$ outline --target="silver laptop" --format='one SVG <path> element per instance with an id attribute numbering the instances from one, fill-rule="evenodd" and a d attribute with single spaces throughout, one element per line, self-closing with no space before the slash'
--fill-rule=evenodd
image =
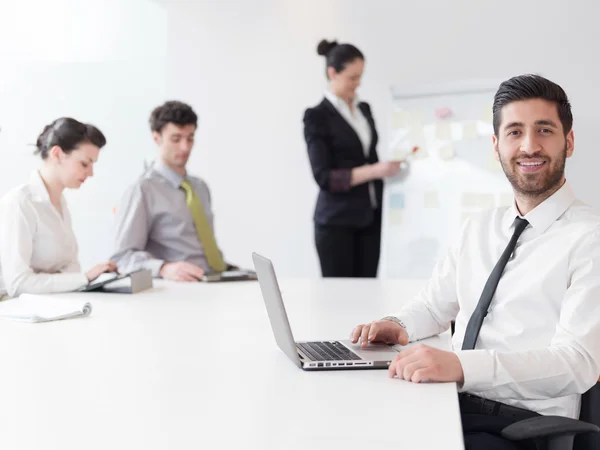
<path id="1" fill-rule="evenodd" d="M 276 342 L 280 349 L 298 366 L 306 370 L 336 370 L 359 369 L 386 369 L 398 352 L 393 346 L 384 344 L 371 344 L 365 349 L 361 349 L 359 345 L 353 344 L 348 340 L 328 341 L 295 342 L 292 333 L 272 262 L 268 259 L 253 252 L 253 260 L 260 287 Z"/>

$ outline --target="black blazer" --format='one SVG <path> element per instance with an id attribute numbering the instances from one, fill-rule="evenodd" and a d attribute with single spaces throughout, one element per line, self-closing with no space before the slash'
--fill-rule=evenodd
<path id="1" fill-rule="evenodd" d="M 320 104 L 305 111 L 304 118 L 304 135 L 314 178 L 320 188 L 314 215 L 314 220 L 316 224 L 355 227 L 366 227 L 374 221 L 375 213 L 370 200 L 368 183 L 350 187 L 351 168 L 378 162 L 376 148 L 378 137 L 369 104 L 361 102 L 358 106 L 370 125 L 372 136 L 368 157 L 366 157 L 359 137 L 352 127 L 341 115 L 330 101 L 325 98 Z M 374 184 L 378 208 L 382 205 L 383 182 L 375 179 Z"/>

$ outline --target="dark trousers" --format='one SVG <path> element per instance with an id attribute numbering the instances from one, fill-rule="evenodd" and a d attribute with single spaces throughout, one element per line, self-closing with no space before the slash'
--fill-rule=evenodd
<path id="1" fill-rule="evenodd" d="M 510 417 L 506 417 L 481 413 L 475 413 L 467 408 L 461 401 L 461 417 L 465 446 L 465 450 L 545 450 L 545 446 L 538 442 L 536 447 L 536 443 L 529 441 L 515 442 L 504 438 L 501 434 L 502 429 L 517 421 Z"/>
<path id="2" fill-rule="evenodd" d="M 315 224 L 315 241 L 323 277 L 376 277 L 377 273 L 380 255 L 381 231 L 381 209 L 376 209 L 374 221 L 370 225 L 364 228 L 355 228 Z"/>

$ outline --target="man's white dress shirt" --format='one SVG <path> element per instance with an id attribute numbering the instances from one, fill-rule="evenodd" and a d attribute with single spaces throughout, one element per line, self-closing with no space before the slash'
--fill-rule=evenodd
<path id="1" fill-rule="evenodd" d="M 512 235 L 514 218 L 519 215 L 514 206 L 492 210 L 464 223 L 460 238 L 450 250 L 446 258 L 437 265 L 427 286 L 411 304 L 395 315 L 405 323 L 411 342 L 448 330 L 450 321 L 456 318 L 453 346 L 464 370 L 464 383 L 461 390 L 486 398 L 535 411 L 545 415 L 579 417 L 580 395 L 594 385 L 600 374 L 600 213 L 576 199 L 569 185 L 565 183 L 559 190 L 525 216 L 530 223 L 519 239 L 515 250 L 504 271 L 485 318 L 474 350 L 460 350 L 468 321 L 477 304 L 487 279 Z"/>

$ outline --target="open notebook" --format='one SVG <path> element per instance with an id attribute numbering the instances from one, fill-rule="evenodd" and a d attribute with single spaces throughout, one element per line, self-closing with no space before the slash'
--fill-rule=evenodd
<path id="1" fill-rule="evenodd" d="M 80 300 L 67 298 L 64 297 L 60 298 L 52 295 L 23 294 L 16 298 L 0 302 L 0 318 L 33 323 L 43 322 L 88 316 L 92 310 L 91 303 Z"/>

